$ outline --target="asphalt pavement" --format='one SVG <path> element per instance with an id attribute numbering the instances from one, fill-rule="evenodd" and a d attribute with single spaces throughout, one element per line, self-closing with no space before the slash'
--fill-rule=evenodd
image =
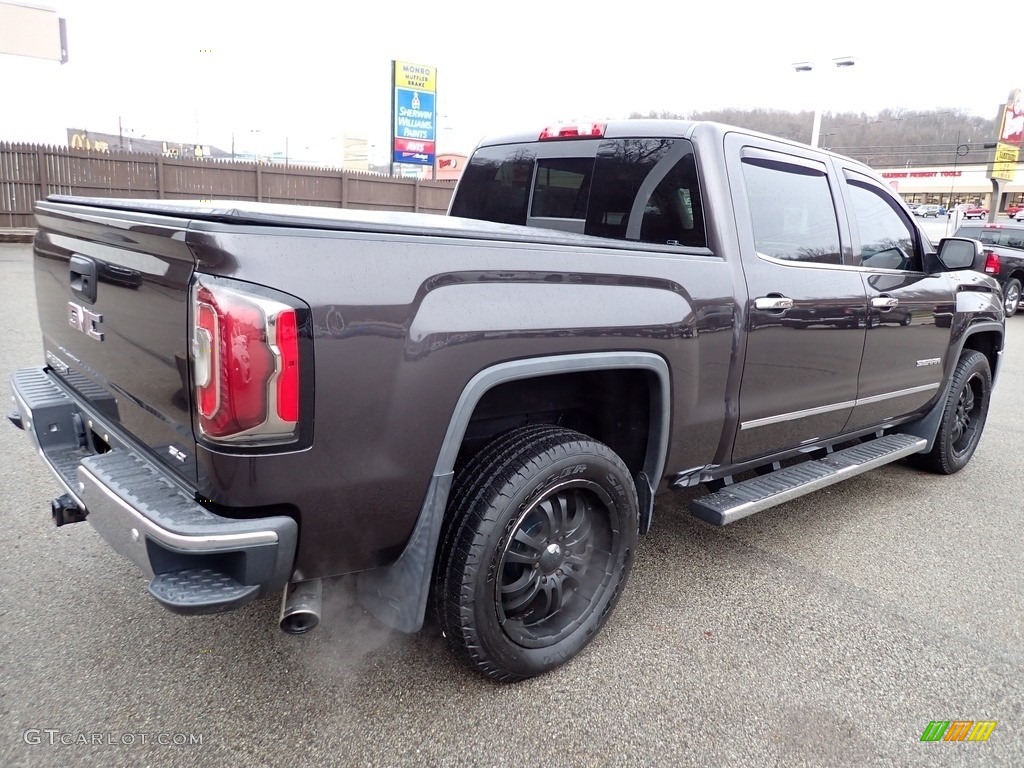
<path id="1" fill-rule="evenodd" d="M 929 217 L 916 217 L 915 220 L 924 230 L 933 243 L 937 244 L 941 238 L 953 236 L 958 228 L 966 222 L 960 216 L 955 220 L 951 217 L 944 216 L 935 218 Z"/>
<path id="2" fill-rule="evenodd" d="M 527 766 L 1024 766 L 1024 514 L 1024 415 L 1024 314 L 1008 320 L 1007 346 L 984 437 L 971 464 L 957 475 L 941 478 L 894 464 L 719 529 L 690 518 L 686 505 L 696 491 L 659 498 L 652 532 L 642 539 L 627 590 L 605 630 L 575 661 L 549 675 L 514 685 L 493 684 L 455 662 L 435 631 L 405 637 L 388 631 L 357 607 L 347 578 L 326 585 L 324 623 L 310 636 L 286 636 L 276 628 L 278 603 L 269 599 L 222 616 L 186 618 L 164 611 L 147 595 L 145 579 L 107 547 L 87 524 L 52 527 L 48 503 L 58 488 L 21 431 L 0 425 L 2 500 L 0 513 L 0 766 Z M 0 301 L 7 311 L 6 341 L 0 348 L 0 378 L 42 359 L 28 246 L 0 244 Z M 987 742 L 921 742 L 926 726 L 935 721 L 997 721 Z"/>

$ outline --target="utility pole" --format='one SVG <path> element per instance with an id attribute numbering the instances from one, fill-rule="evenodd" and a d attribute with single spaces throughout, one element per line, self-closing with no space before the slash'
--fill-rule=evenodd
<path id="1" fill-rule="evenodd" d="M 992 175 L 990 178 L 992 189 L 992 199 L 989 207 L 988 222 L 993 224 L 996 220 L 996 216 L 1000 206 L 1002 198 L 1002 188 L 1003 180 Z M 983 149 L 995 149 L 998 155 L 999 142 L 983 143 Z"/>

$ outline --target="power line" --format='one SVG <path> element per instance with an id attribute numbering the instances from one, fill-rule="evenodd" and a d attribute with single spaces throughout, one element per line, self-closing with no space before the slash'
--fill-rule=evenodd
<path id="1" fill-rule="evenodd" d="M 864 145 L 858 144 L 845 146 L 843 145 L 833 145 L 833 151 L 838 151 L 842 149 L 848 149 L 879 151 L 905 151 L 924 150 L 931 147 L 930 151 L 938 152 L 943 151 L 955 152 L 959 144 L 953 144 L 941 143 L 939 144 L 914 144 L 892 145 Z M 970 149 L 980 150 L 985 148 L 981 146 L 973 146 L 969 143 L 961 143 L 966 145 Z"/>

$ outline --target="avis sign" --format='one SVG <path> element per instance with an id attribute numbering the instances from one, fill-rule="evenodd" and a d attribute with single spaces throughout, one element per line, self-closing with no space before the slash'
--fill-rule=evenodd
<path id="1" fill-rule="evenodd" d="M 399 61 L 392 61 L 392 156 L 393 162 L 433 166 L 436 150 L 436 68 Z"/>

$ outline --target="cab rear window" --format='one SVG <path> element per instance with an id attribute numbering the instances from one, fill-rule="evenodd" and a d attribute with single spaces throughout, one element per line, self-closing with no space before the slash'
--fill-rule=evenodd
<path id="1" fill-rule="evenodd" d="M 705 247 L 706 239 L 697 172 L 692 147 L 686 139 L 641 139 L 587 140 L 547 144 L 535 143 L 481 148 L 476 152 L 458 185 L 450 215 L 506 223 L 552 228 L 617 239 L 678 246 Z"/>
<path id="2" fill-rule="evenodd" d="M 529 191 L 532 185 L 535 154 L 527 147 L 510 148 L 500 147 L 480 149 L 476 152 L 459 182 L 451 208 L 450 215 L 508 224 L 525 224 Z"/>
<path id="3" fill-rule="evenodd" d="M 540 159 L 537 164 L 530 215 L 534 217 L 585 219 L 590 191 L 590 182 L 594 165 L 592 160 L 577 158 Z"/>
<path id="4" fill-rule="evenodd" d="M 961 226 L 956 233 L 956 237 L 962 237 L 976 239 L 984 244 L 1002 247 L 1024 249 L 1024 228 L 972 226 Z"/>

